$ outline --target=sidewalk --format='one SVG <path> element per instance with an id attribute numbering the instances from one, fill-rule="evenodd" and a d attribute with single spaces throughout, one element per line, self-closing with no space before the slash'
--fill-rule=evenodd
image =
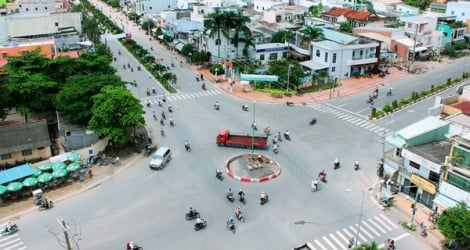
<path id="1" fill-rule="evenodd" d="M 429 244 L 432 249 L 442 249 L 442 246 L 445 242 L 445 238 L 433 224 L 428 220 L 428 216 L 430 209 L 418 203 L 416 207 L 417 209 L 413 219 L 413 223 L 416 227 L 416 231 L 404 230 L 406 231 L 416 238 L 419 238 Z M 411 222 L 412 211 L 411 206 L 414 202 L 413 199 L 401 193 L 396 194 L 398 195 L 394 195 L 393 205 L 388 208 L 384 208 L 384 213 L 402 228 L 404 228 L 400 225 L 404 222 L 407 223 Z M 425 225 L 427 230 L 427 237 L 423 237 L 420 235 L 421 229 L 420 224 L 422 223 Z"/>
<path id="2" fill-rule="evenodd" d="M 329 89 L 317 92 L 300 95 L 294 95 L 290 97 L 274 98 L 270 94 L 254 91 L 250 89 L 244 91 L 244 88 L 249 88 L 249 86 L 244 85 L 237 81 L 236 81 L 232 89 L 227 79 L 224 80 L 222 76 L 218 77 L 219 81 L 215 84 L 215 76 L 210 73 L 208 69 L 200 69 L 195 65 L 191 65 L 192 69 L 200 74 L 203 74 L 205 80 L 210 82 L 222 90 L 230 94 L 249 101 L 255 100 L 262 103 L 284 103 L 288 100 L 291 99 L 295 104 L 314 103 L 322 102 L 345 96 L 350 96 L 360 92 L 367 91 L 371 92 L 378 86 L 383 93 L 391 87 L 394 81 L 410 76 L 406 71 L 402 71 L 394 67 L 388 69 L 390 73 L 383 78 L 376 75 L 370 77 L 350 78 L 342 80 L 340 86 L 333 90 Z"/>

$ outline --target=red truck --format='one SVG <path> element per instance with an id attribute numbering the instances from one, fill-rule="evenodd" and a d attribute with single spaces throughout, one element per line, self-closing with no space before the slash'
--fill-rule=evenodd
<path id="1" fill-rule="evenodd" d="M 234 146 L 251 147 L 252 145 L 256 147 L 266 147 L 267 145 L 268 137 L 265 135 L 255 135 L 253 138 L 253 135 L 249 133 L 243 134 L 231 134 L 229 130 L 225 129 L 226 130 L 221 130 L 216 138 L 216 144 L 220 146 Z"/>

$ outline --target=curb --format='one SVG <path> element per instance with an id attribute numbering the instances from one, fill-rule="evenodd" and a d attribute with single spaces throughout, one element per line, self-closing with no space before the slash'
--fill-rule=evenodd
<path id="1" fill-rule="evenodd" d="M 226 163 L 225 170 L 226 172 L 229 177 L 239 181 L 241 182 L 250 183 L 260 183 L 265 182 L 276 178 L 281 175 L 282 170 L 283 169 L 279 167 L 279 170 L 274 173 L 270 175 L 259 178 L 255 178 L 241 177 L 236 175 L 232 172 L 229 169 L 227 164 Z"/>

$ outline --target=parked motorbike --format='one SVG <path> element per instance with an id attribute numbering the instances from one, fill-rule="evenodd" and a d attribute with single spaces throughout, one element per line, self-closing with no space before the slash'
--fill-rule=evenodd
<path id="1" fill-rule="evenodd" d="M 194 226 L 194 230 L 197 231 L 204 229 L 207 225 L 207 221 L 203 219 L 200 219 L 204 222 L 200 223 L 196 223 Z"/>
<path id="2" fill-rule="evenodd" d="M 198 218 L 200 215 L 200 213 L 194 210 L 195 211 L 186 213 L 185 217 L 187 221 L 188 220 L 192 220 Z"/>
<path id="3" fill-rule="evenodd" d="M 1 231 L 1 235 L 3 236 L 7 236 L 15 233 L 18 231 L 18 226 L 16 224 L 12 224 L 12 225 L 8 227 L 9 226 L 5 226 Z"/>

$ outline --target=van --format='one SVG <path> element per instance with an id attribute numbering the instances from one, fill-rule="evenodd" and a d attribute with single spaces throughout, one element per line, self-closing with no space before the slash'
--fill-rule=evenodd
<path id="1" fill-rule="evenodd" d="M 151 168 L 149 169 L 161 169 L 170 161 L 171 157 L 171 150 L 167 147 L 160 147 L 153 155 L 150 161 L 149 167 Z"/>

